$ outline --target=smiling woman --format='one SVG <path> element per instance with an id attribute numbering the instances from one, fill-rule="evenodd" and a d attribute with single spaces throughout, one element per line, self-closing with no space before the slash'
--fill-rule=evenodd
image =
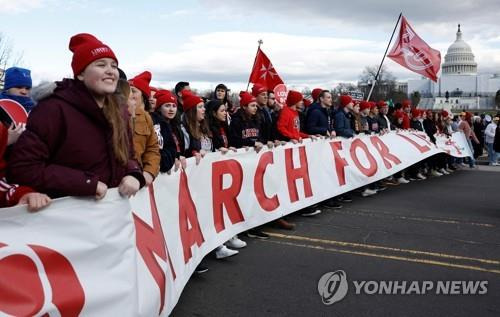
<path id="1" fill-rule="evenodd" d="M 77 34 L 70 39 L 69 48 L 73 52 L 72 67 L 75 79 L 65 79 L 58 83 L 52 95 L 42 100 L 30 114 L 25 132 L 21 135 L 12 152 L 8 174 L 9 178 L 20 184 L 30 186 L 52 197 L 70 196 L 93 196 L 97 199 L 104 198 L 108 187 L 119 187 L 120 194 L 127 196 L 134 195 L 145 182 L 139 163 L 133 158 L 127 121 L 126 106 L 121 107 L 115 92 L 118 79 L 118 61 L 112 50 L 106 45 L 90 34 Z"/>

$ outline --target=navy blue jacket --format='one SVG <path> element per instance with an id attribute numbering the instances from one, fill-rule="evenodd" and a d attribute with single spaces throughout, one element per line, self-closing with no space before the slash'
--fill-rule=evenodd
<path id="1" fill-rule="evenodd" d="M 351 122 L 343 108 L 340 108 L 335 114 L 335 127 L 336 135 L 344 137 L 349 138 L 354 136 L 354 132 L 351 126 Z"/>
<path id="2" fill-rule="evenodd" d="M 160 172 L 164 173 L 170 170 L 174 164 L 176 156 L 176 144 L 174 140 L 172 131 L 170 125 L 167 121 L 161 114 L 157 112 L 153 112 L 151 115 L 153 122 L 153 127 L 157 136 L 158 142 L 159 143 L 161 159 L 160 164 Z"/>
<path id="3" fill-rule="evenodd" d="M 320 135 L 325 135 L 333 130 L 332 121 L 328 109 L 324 108 L 318 103 L 314 103 L 314 104 L 310 106 L 307 112 L 306 120 L 306 124 L 305 128 L 307 133 L 313 135 L 319 134 Z"/>

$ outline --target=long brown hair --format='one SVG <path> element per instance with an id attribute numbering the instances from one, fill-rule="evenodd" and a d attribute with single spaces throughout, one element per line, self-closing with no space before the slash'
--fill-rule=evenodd
<path id="1" fill-rule="evenodd" d="M 113 151 L 118 162 L 123 165 L 127 165 L 129 157 L 129 142 L 128 131 L 129 127 L 123 117 L 122 111 L 126 110 L 121 108 L 120 97 L 126 97 L 122 95 L 114 94 L 105 97 L 103 109 L 103 113 L 112 129 L 112 141 Z"/>
<path id="2" fill-rule="evenodd" d="M 183 120 L 188 131 L 195 139 L 199 140 L 205 135 L 212 137 L 212 134 L 209 128 L 206 118 L 199 122 L 198 123 L 197 116 L 197 106 L 190 109 L 184 113 L 184 120 Z M 206 112 L 206 116 L 208 115 Z"/>

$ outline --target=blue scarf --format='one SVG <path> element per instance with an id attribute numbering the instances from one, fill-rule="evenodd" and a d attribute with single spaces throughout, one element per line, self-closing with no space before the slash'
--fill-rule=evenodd
<path id="1" fill-rule="evenodd" d="M 25 109 L 28 114 L 35 106 L 35 104 L 33 100 L 29 97 L 21 96 L 17 96 L 9 94 L 5 91 L 3 91 L 0 95 L 0 99 L 10 99 L 15 101 L 21 104 Z"/>

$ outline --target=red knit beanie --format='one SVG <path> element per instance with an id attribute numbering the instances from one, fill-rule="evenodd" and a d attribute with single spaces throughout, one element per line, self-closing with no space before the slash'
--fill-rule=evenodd
<path id="1" fill-rule="evenodd" d="M 310 99 L 303 98 L 305 99 L 303 99 L 304 105 L 306 108 L 310 106 L 311 106 L 312 102 Z"/>
<path id="2" fill-rule="evenodd" d="M 404 100 L 402 104 L 403 108 L 410 107 L 411 107 L 411 103 L 410 100 L 406 99 L 407 100 Z"/>
<path id="3" fill-rule="evenodd" d="M 83 33 L 72 36 L 69 43 L 69 49 L 73 54 L 71 66 L 73 70 L 74 76 L 80 75 L 88 65 L 94 61 L 103 58 L 113 58 L 118 64 L 118 61 L 113 51 L 106 45 L 90 34 L 84 33 Z"/>
<path id="4" fill-rule="evenodd" d="M 320 95 L 323 90 L 322 88 L 315 88 L 314 90 L 313 88 L 311 95 L 313 99 L 313 102 L 317 101 Z"/>
<path id="5" fill-rule="evenodd" d="M 421 115 L 421 113 L 420 109 L 415 108 L 413 109 L 412 109 L 411 113 L 413 118 L 415 118 Z"/>
<path id="6" fill-rule="evenodd" d="M 404 118 L 404 114 L 401 110 L 397 110 L 396 112 L 395 110 L 394 117 L 397 119 Z"/>
<path id="7" fill-rule="evenodd" d="M 340 102 L 340 106 L 343 107 L 347 106 L 349 103 L 353 102 L 352 97 L 347 95 L 341 95 L 339 98 Z"/>
<path id="8" fill-rule="evenodd" d="M 370 104 L 370 110 L 372 110 L 376 108 L 378 109 L 377 104 L 376 102 L 369 102 Z"/>
<path id="9" fill-rule="evenodd" d="M 255 97 L 257 97 L 260 93 L 265 92 L 267 92 L 267 88 L 264 86 L 260 84 L 254 84 L 252 88 L 252 95 Z"/>
<path id="10" fill-rule="evenodd" d="M 447 118 L 449 115 L 448 111 L 444 110 L 442 110 L 441 114 L 442 118 Z"/>
<path id="11" fill-rule="evenodd" d="M 198 96 L 197 96 L 190 91 L 186 90 L 185 89 L 182 93 L 183 109 L 184 111 L 188 111 L 193 108 L 196 107 L 199 103 L 203 103 L 203 100 Z"/>
<path id="12" fill-rule="evenodd" d="M 166 90 L 160 89 L 159 91 L 158 89 L 155 95 L 157 108 L 158 107 L 168 103 L 172 103 L 176 104 L 176 99 L 174 95 L 168 90 Z"/>
<path id="13" fill-rule="evenodd" d="M 129 80 L 130 85 L 133 86 L 138 89 L 143 93 L 149 98 L 151 94 L 151 90 L 149 84 L 151 80 L 152 76 L 152 75 L 149 71 L 145 71 L 140 74 Z"/>
<path id="14" fill-rule="evenodd" d="M 370 102 L 364 100 L 360 102 L 360 111 L 362 111 L 366 109 L 369 109 L 371 105 Z"/>
<path id="15" fill-rule="evenodd" d="M 383 100 L 379 100 L 381 101 L 378 101 L 377 105 L 379 108 L 386 107 L 388 106 L 386 102 Z"/>
<path id="16" fill-rule="evenodd" d="M 303 96 L 300 92 L 292 90 L 291 89 L 288 93 L 286 101 L 286 105 L 290 107 L 295 105 L 301 101 L 303 100 Z"/>
<path id="17" fill-rule="evenodd" d="M 244 107 L 251 103 L 256 101 L 256 98 L 249 93 L 250 92 L 243 91 L 241 92 L 240 93 L 240 107 Z"/>

